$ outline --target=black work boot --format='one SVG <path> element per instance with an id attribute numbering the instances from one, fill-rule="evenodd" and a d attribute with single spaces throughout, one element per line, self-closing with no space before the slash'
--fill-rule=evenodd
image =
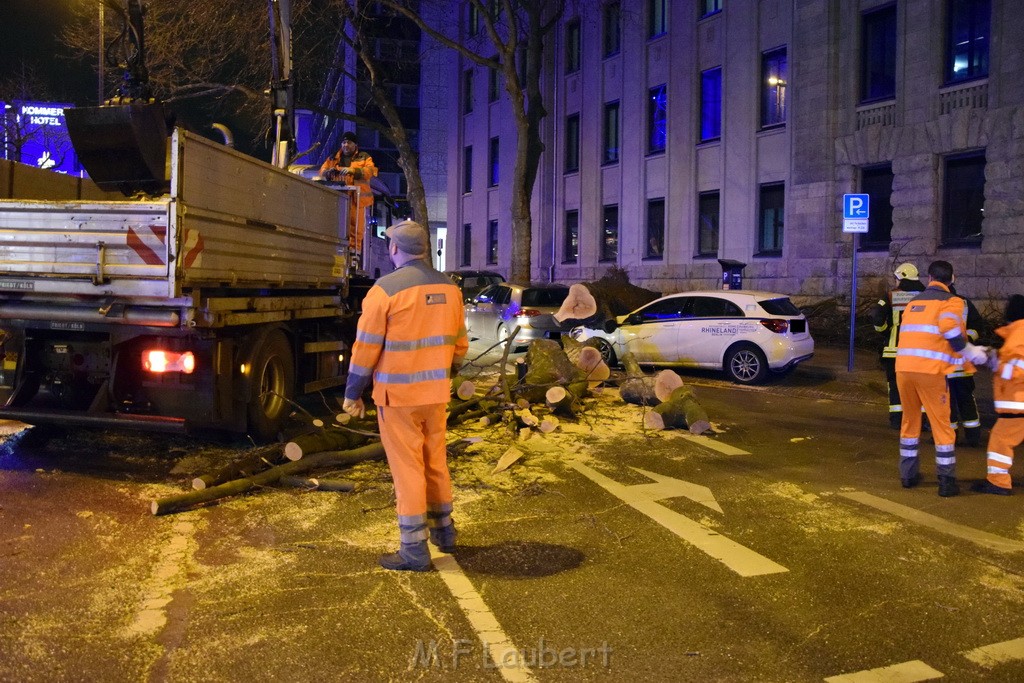
<path id="1" fill-rule="evenodd" d="M 942 497 L 951 497 L 956 496 L 961 492 L 954 476 L 943 476 L 941 475 L 938 477 L 939 483 L 938 495 Z"/>
<path id="2" fill-rule="evenodd" d="M 378 562 L 382 568 L 390 570 L 425 572 L 432 569 L 429 552 L 426 540 L 413 543 L 402 542 L 399 551 L 394 553 L 381 555 Z"/>
<path id="3" fill-rule="evenodd" d="M 920 483 L 921 479 L 920 474 L 913 474 L 912 476 L 901 479 L 901 483 L 902 487 L 907 489 L 916 487 Z"/>
<path id="4" fill-rule="evenodd" d="M 973 483 L 970 487 L 971 491 L 979 493 L 994 494 L 994 495 L 1007 496 L 1012 495 L 1012 490 L 1009 488 L 1005 488 L 997 485 L 987 480 L 981 480 Z"/>

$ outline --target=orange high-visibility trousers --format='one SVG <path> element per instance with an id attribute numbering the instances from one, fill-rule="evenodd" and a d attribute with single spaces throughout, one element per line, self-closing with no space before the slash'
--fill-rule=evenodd
<path id="1" fill-rule="evenodd" d="M 936 468 L 938 476 L 955 476 L 955 447 L 956 433 L 948 420 L 950 408 L 948 387 L 945 375 L 926 373 L 897 371 L 897 384 L 903 407 L 903 414 L 900 433 L 901 459 L 915 458 L 922 426 L 921 409 L 923 408 L 929 419 L 936 451 Z"/>
<path id="2" fill-rule="evenodd" d="M 418 406 L 377 406 L 378 423 L 382 442 L 395 486 L 397 502 L 397 514 L 401 517 L 427 514 L 428 504 L 450 504 L 452 500 L 450 476 L 446 460 L 446 416 L 447 404 L 430 404 Z"/>
<path id="3" fill-rule="evenodd" d="M 990 433 L 987 449 L 987 480 L 997 486 L 1007 489 L 1011 488 L 1011 477 L 1009 470 L 1013 462 L 1014 448 L 1024 442 L 1024 418 L 1010 418 L 1000 417 L 996 422 Z"/>

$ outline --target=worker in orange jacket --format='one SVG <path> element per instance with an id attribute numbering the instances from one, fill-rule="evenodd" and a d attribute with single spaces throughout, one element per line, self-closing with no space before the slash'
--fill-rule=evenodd
<path id="1" fill-rule="evenodd" d="M 907 489 L 915 486 L 920 482 L 918 452 L 921 429 L 921 409 L 922 405 L 931 423 L 936 453 L 936 467 L 939 484 L 939 495 L 945 497 L 957 495 L 955 445 L 956 435 L 948 420 L 950 412 L 949 393 L 946 376 L 964 366 L 965 359 L 975 363 L 983 363 L 987 361 L 986 349 L 967 342 L 965 322 L 967 312 L 964 300 L 950 293 L 949 288 L 954 278 L 952 265 L 945 261 L 934 261 L 928 268 L 930 282 L 925 290 L 906 305 L 900 325 L 896 362 L 897 385 L 904 408 L 900 436 L 900 473 L 902 485 Z"/>
<path id="2" fill-rule="evenodd" d="M 350 252 L 361 255 L 366 223 L 366 211 L 373 203 L 373 194 L 369 182 L 379 174 L 370 155 L 359 150 L 358 141 L 354 132 L 347 131 L 342 134 L 341 146 L 336 154 L 324 161 L 320 169 L 320 176 L 325 180 L 333 182 L 341 182 L 347 185 L 354 185 L 359 188 L 358 200 L 353 199 L 349 216 L 348 235 Z"/>
<path id="3" fill-rule="evenodd" d="M 452 519 L 452 491 L 446 459 L 446 410 L 450 395 L 450 374 L 459 367 L 468 347 L 460 289 L 446 276 L 429 266 L 429 240 L 425 228 L 412 221 L 403 221 L 386 229 L 389 253 L 397 270 L 377 280 L 363 300 L 342 408 L 350 415 L 363 417 L 365 410 L 362 395 L 372 378 L 379 430 L 396 490 L 400 545 L 397 553 L 383 555 L 379 562 L 385 569 L 423 571 L 431 569 L 427 537 L 445 553 L 454 550 L 455 528 Z"/>
<path id="4" fill-rule="evenodd" d="M 1011 495 L 1011 479 L 1009 470 L 1013 463 L 1014 448 L 1024 441 L 1024 296 L 1013 294 L 1006 307 L 1006 325 L 997 329 L 996 333 L 1005 340 L 997 355 L 991 354 L 990 366 L 995 374 L 993 382 L 994 404 L 998 418 L 990 433 L 987 450 L 987 479 L 973 484 L 971 488 L 977 492 L 1004 495 Z"/>

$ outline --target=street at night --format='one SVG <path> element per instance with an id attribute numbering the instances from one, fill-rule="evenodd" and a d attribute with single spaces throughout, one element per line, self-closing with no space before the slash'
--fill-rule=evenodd
<path id="1" fill-rule="evenodd" d="M 391 480 L 383 462 L 368 462 L 333 474 L 356 482 L 352 494 L 267 488 L 194 510 L 154 518 L 149 501 L 186 490 L 190 480 L 238 450 L 186 438 L 31 430 L 9 438 L 0 463 L 0 627 L 2 680 L 217 681 L 240 680 L 709 680 L 728 681 L 901 680 L 1020 680 L 1024 622 L 1019 618 L 1024 544 L 1020 497 L 937 496 L 927 438 L 921 487 L 902 490 L 896 472 L 896 433 L 886 426 L 882 378 L 869 354 L 858 354 L 856 372 L 846 374 L 844 350 L 822 349 L 813 361 L 765 387 L 737 387 L 711 374 L 685 374 L 712 419 L 709 435 L 644 431 L 640 407 L 624 404 L 608 389 L 577 422 L 563 420 L 557 431 L 520 441 L 499 427 L 453 429 L 449 438 L 483 437 L 451 461 L 460 539 L 453 557 L 434 552 L 435 572 L 384 572 L 375 559 L 396 543 Z M 983 449 L 958 450 L 961 481 L 984 477 Z M 491 473 L 498 458 L 514 443 L 525 455 L 503 472 Z"/>

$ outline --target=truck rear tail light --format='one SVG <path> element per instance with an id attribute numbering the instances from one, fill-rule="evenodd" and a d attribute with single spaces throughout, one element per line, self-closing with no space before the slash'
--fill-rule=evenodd
<path id="1" fill-rule="evenodd" d="M 781 334 L 787 332 L 789 325 L 787 320 L 775 319 L 763 319 L 759 322 L 770 331 Z"/>
<path id="2" fill-rule="evenodd" d="M 154 373 L 177 372 L 190 375 L 195 369 L 195 356 L 191 351 L 177 352 L 160 349 L 151 349 L 143 352 L 143 366 L 145 370 Z"/>

